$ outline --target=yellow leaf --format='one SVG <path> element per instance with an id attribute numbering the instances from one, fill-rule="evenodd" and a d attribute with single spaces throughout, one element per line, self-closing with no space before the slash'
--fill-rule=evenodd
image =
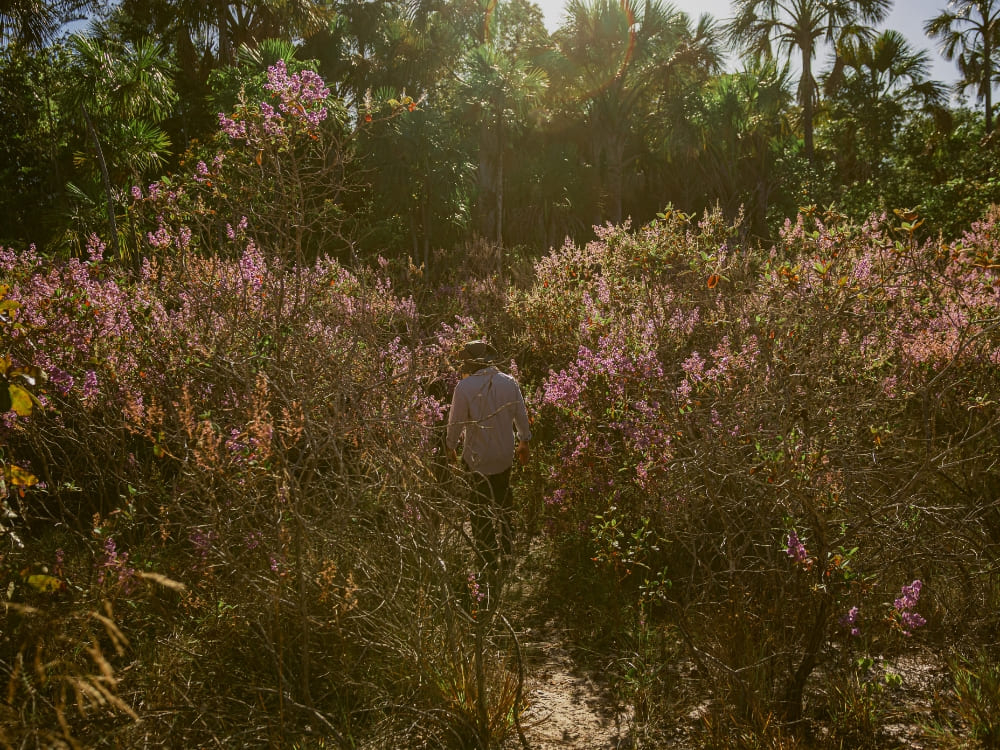
<path id="1" fill-rule="evenodd" d="M 61 590 L 64 585 L 62 580 L 51 575 L 39 574 L 32 574 L 25 577 L 25 582 L 37 591 L 41 593 L 49 593 Z"/>
<path id="2" fill-rule="evenodd" d="M 35 485 L 38 481 L 36 477 L 26 470 L 16 465 L 8 465 L 5 471 L 12 486 L 27 487 Z"/>
<path id="3" fill-rule="evenodd" d="M 20 416 L 25 417 L 30 416 L 34 406 L 40 404 L 30 392 L 18 385 L 9 383 L 8 387 L 11 403 L 11 409 Z"/>

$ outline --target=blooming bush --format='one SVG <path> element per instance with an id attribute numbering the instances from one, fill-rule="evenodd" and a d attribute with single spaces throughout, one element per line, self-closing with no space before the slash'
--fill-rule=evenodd
<path id="1" fill-rule="evenodd" d="M 4 252 L 4 275 L 20 324 L 6 343 L 12 362 L 35 358 L 50 378 L 36 396 L 41 407 L 28 416 L 5 413 L 0 442 L 20 466 L 41 478 L 17 510 L 28 525 L 47 518 L 78 532 L 93 561 L 83 579 L 79 567 L 53 578 L 61 589 L 93 585 L 86 594 L 134 608 L 152 595 L 146 574 L 154 572 L 184 587 L 177 601 L 189 631 L 231 643 L 222 661 L 242 664 L 246 677 L 209 700 L 225 702 L 293 672 L 299 703 L 320 687 L 313 676 L 337 672 L 347 680 L 336 701 L 363 696 L 386 709 L 419 701 L 444 702 L 475 725 L 486 697 L 452 675 L 470 674 L 473 618 L 461 615 L 471 553 L 461 533 L 460 482 L 443 472 L 438 435 L 454 374 L 446 358 L 475 328 L 466 318 L 426 329 L 412 298 L 395 294 L 392 281 L 376 271 L 349 271 L 327 257 L 310 266 L 288 265 L 283 254 L 266 255 L 253 240 L 233 239 L 244 246 L 214 258 L 195 255 L 146 261 L 135 277 L 104 259 L 96 242 L 90 260 L 44 265 L 31 253 Z M 443 683 L 437 696 L 414 697 L 419 685 L 385 680 L 371 693 L 361 672 L 419 672 L 401 663 L 416 653 L 439 663 Z M 167 639 L 176 626 L 171 617 L 122 624 Z M 13 592 L 30 602 L 49 594 L 14 579 Z M 449 641 L 439 639 L 442 611 L 457 608 Z M 368 653 L 360 673 L 347 679 L 347 665 L 361 649 Z M 400 565 L 409 584 L 387 604 L 385 593 L 399 587 Z M 453 731 L 447 715 L 427 733 Z M 498 662 L 486 667 L 504 675 L 506 667 Z M 169 682 L 171 674 L 147 677 Z"/>
<path id="2" fill-rule="evenodd" d="M 915 244 L 908 224 L 877 217 L 858 228 L 833 215 L 804 214 L 786 224 L 780 243 L 763 257 L 734 244 L 738 229 L 709 214 L 699 224 L 675 212 L 637 231 L 607 228 L 586 248 L 563 247 L 537 263 L 537 283 L 516 303 L 527 335 L 548 358 L 533 363 L 542 381 L 533 399 L 544 434 L 548 529 L 576 542 L 612 506 L 627 532 L 649 527 L 661 548 L 630 574 L 636 598 L 648 581 L 667 574 L 676 585 L 658 588 L 662 620 L 674 627 L 720 698 L 747 711 L 800 716 L 807 678 L 819 663 L 850 651 L 831 651 L 831 643 L 859 635 L 870 646 L 894 630 L 908 635 L 926 622 L 913 608 L 922 582 L 914 581 L 889 611 L 860 628 L 859 612 L 880 609 L 880 592 L 932 567 L 951 592 L 931 585 L 939 614 L 958 606 L 954 587 L 986 586 L 979 549 L 997 558 L 996 478 L 990 467 L 996 453 L 1000 291 L 995 263 L 997 215 L 976 224 L 959 245 Z"/>
<path id="3" fill-rule="evenodd" d="M 78 607 L 100 608 L 103 599 L 127 615 L 113 627 L 131 630 L 146 647 L 178 638 L 223 645 L 206 660 L 185 645 L 147 672 L 108 682 L 106 689 L 147 694 L 172 705 L 189 704 L 193 696 L 175 680 L 194 678 L 204 692 L 192 705 L 213 705 L 223 724 L 246 728 L 262 710 L 260 733 L 296 733 L 319 720 L 334 739 L 344 729 L 325 718 L 355 704 L 365 732 L 388 736 L 414 724 L 405 711 L 429 706 L 418 732 L 428 738 L 462 732 L 501 734 L 509 722 L 510 691 L 493 712 L 494 697 L 465 679 L 477 668 L 507 681 L 509 666 L 473 647 L 498 620 L 472 619 L 466 607 L 470 550 L 460 528 L 462 482 L 444 468 L 437 436 L 455 375 L 447 356 L 477 328 L 469 318 L 426 318 L 383 268 L 349 270 L 326 253 L 295 213 L 322 224 L 315 206 L 334 207 L 335 196 L 319 186 L 328 175 L 329 133 L 323 131 L 324 90 L 311 75 L 292 75 L 277 65 L 269 77 L 278 103 L 224 121 L 230 143 L 211 163 L 198 162 L 192 174 L 135 189 L 134 227 L 149 251 L 134 269 L 105 258 L 101 241 L 92 237 L 88 258 L 53 264 L 30 251 L 0 250 L 5 320 L 16 313 L 17 325 L 4 332 L 4 374 L 42 372 L 49 378 L 30 394 L 41 408 L 4 410 L 0 429 L 5 485 L 20 488 L 17 534 L 46 522 L 53 530 L 4 564 L 3 589 L 31 611 L 52 614 L 54 591 L 77 591 Z M 87 734 L 85 715 L 73 719 L 72 699 L 52 702 L 65 722 L 42 710 L 23 719 L 24 736 L 49 724 L 62 726 L 67 743 Z M 218 728 L 190 724 L 181 711 L 166 710 L 156 731 L 208 745 Z M 27 621 L 2 647 L 8 665 L 50 636 Z M 42 546 L 71 548 L 73 564 L 54 572 Z M 241 678 L 218 681 L 213 675 L 237 663 Z M 419 675 L 428 667 L 441 677 L 431 690 Z M 14 691 L 28 706 L 37 694 L 27 685 Z M 25 565 L 44 565 L 50 572 L 21 576 Z M 112 671 L 125 657 L 124 649 L 107 663 Z"/>
<path id="4" fill-rule="evenodd" d="M 299 263 L 344 249 L 344 203 L 355 188 L 348 174 L 350 132 L 345 111 L 316 73 L 310 70 L 291 72 L 281 60 L 267 70 L 264 89 L 270 100 L 261 102 L 240 101 L 231 113 L 219 113 L 219 132 L 214 142 L 195 146 L 182 161 L 186 171 L 145 186 L 131 187 L 133 227 L 153 224 L 153 228 L 138 232 L 134 242 L 143 254 L 184 253 L 201 250 L 221 254 L 232 248 L 232 240 L 252 237 L 273 256 L 278 249 Z"/>

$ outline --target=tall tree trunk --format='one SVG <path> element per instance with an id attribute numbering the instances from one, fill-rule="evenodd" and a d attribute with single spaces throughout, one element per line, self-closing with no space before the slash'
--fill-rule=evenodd
<path id="1" fill-rule="evenodd" d="M 420 213 L 422 225 L 423 265 L 424 271 L 429 277 L 430 269 L 430 259 L 431 231 L 432 225 L 430 217 L 429 200 L 430 190 L 424 192 L 424 198 L 421 202 L 420 207 Z"/>
<path id="2" fill-rule="evenodd" d="M 802 48 L 802 69 L 799 92 L 803 115 L 804 146 L 806 158 L 811 163 L 814 159 L 814 145 L 813 120 L 814 116 L 813 97 L 814 84 L 811 69 L 812 49 Z"/>
<path id="3" fill-rule="evenodd" d="M 503 110 L 502 106 L 497 106 L 495 117 L 496 125 L 495 129 L 496 141 L 495 145 L 496 157 L 496 174 L 494 183 L 495 193 L 495 229 L 494 240 L 498 245 L 502 245 L 503 237 L 504 185 L 504 162 L 505 130 L 502 115 Z"/>
<path id="4" fill-rule="evenodd" d="M 105 194 L 108 218 L 110 226 L 111 240 L 112 247 L 115 257 L 121 258 L 121 254 L 118 239 L 118 233 L 115 215 L 114 201 L 109 173 L 97 131 L 86 107 L 81 104 L 81 109 L 86 123 L 87 129 L 93 141 L 100 170 Z"/>
<path id="5" fill-rule="evenodd" d="M 218 0 L 217 5 L 217 29 L 219 45 L 219 58 L 222 63 L 228 65 L 233 62 L 232 45 L 228 20 L 227 3 L 225 0 Z"/>
<path id="6" fill-rule="evenodd" d="M 484 118 L 480 125 L 478 182 L 479 188 L 478 202 L 479 214 L 479 232 L 482 237 L 489 240 L 494 240 L 498 221 L 495 215 L 497 203 L 497 187 L 495 183 L 497 173 L 495 149 L 494 145 L 495 139 L 489 118 Z"/>
<path id="7" fill-rule="evenodd" d="M 992 47 L 988 39 L 984 39 L 984 54 L 986 83 L 984 91 L 985 117 L 985 135 L 991 134 L 993 127 L 992 96 L 993 78 L 993 72 Z"/>
<path id="8" fill-rule="evenodd" d="M 987 136 L 992 133 L 993 126 L 992 105 L 992 80 L 987 82 L 985 94 L 985 132 Z"/>
<path id="9" fill-rule="evenodd" d="M 411 258 L 415 261 L 418 256 L 419 248 L 419 235 L 416 218 L 416 209 L 411 209 L 409 212 L 409 218 L 411 241 Z"/>
<path id="10" fill-rule="evenodd" d="M 623 215 L 624 167 L 624 159 L 625 145 L 624 138 L 616 134 L 612 134 L 608 141 L 606 153 L 607 163 L 607 187 L 609 219 L 614 226 L 621 223 Z"/>

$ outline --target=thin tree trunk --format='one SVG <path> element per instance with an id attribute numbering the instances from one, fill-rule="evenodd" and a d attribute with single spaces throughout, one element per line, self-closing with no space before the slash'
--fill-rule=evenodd
<path id="1" fill-rule="evenodd" d="M 504 174 L 504 124 L 502 118 L 502 107 L 498 106 L 496 113 L 496 163 L 495 192 L 495 241 L 498 245 L 502 245 L 503 232 Z"/>
<path id="2" fill-rule="evenodd" d="M 220 61 L 226 64 L 232 63 L 232 45 L 229 33 L 228 22 L 226 11 L 226 7 L 227 3 L 220 1 L 217 5 L 217 28 L 219 44 L 219 57 Z"/>
<path id="3" fill-rule="evenodd" d="M 416 218 L 416 210 L 412 208 L 409 212 L 409 219 L 411 239 L 411 256 L 415 261 L 418 257 L 419 247 L 419 239 Z"/>
<path id="4" fill-rule="evenodd" d="M 478 202 L 479 214 L 479 231 L 483 238 L 491 239 L 495 231 L 496 223 L 494 212 L 496 207 L 495 188 L 494 182 L 496 174 L 492 144 L 493 138 L 491 131 L 491 124 L 488 118 L 484 118 L 480 125 L 479 150 L 479 172 L 478 176 L 479 190 Z"/>
<path id="5" fill-rule="evenodd" d="M 425 197 L 421 204 L 421 218 L 423 229 L 422 237 L 423 251 L 423 266 L 425 274 L 429 277 L 430 267 L 431 221 L 430 222 L 429 200 L 428 198 L 429 192 L 425 192 Z"/>
<path id="6" fill-rule="evenodd" d="M 624 168 L 624 154 L 625 150 L 624 139 L 613 135 L 610 140 L 607 153 L 608 165 L 608 190 L 610 218 L 612 224 L 617 225 L 621 223 L 623 212 Z"/>
<path id="7" fill-rule="evenodd" d="M 985 131 L 986 135 L 991 134 L 993 129 L 992 104 L 992 80 L 987 82 L 985 97 L 985 108 L 986 112 L 985 125 Z"/>
<path id="8" fill-rule="evenodd" d="M 816 666 L 826 631 L 826 623 L 831 605 L 829 597 L 824 597 L 817 612 L 805 646 L 803 658 L 787 686 L 784 698 L 784 709 L 785 717 L 788 721 L 795 722 L 801 718 L 803 706 L 803 695 L 807 679 Z"/>
<path id="9" fill-rule="evenodd" d="M 804 145 L 806 158 L 811 163 L 814 159 L 814 144 L 813 121 L 814 112 L 813 103 L 813 80 L 811 72 L 811 63 L 812 49 L 802 49 L 802 71 L 800 83 L 800 98 L 803 110 Z"/>
<path id="10" fill-rule="evenodd" d="M 989 41 L 984 39 L 984 53 L 986 82 L 984 94 L 985 112 L 985 134 L 990 135 L 993 128 L 992 97 L 993 73 L 992 48 Z"/>
<path id="11" fill-rule="evenodd" d="M 115 214 L 113 195 L 109 173 L 97 132 L 92 120 L 85 106 L 81 104 L 81 109 L 87 126 L 88 132 L 93 140 L 100 169 L 105 193 L 108 217 L 110 228 L 112 247 L 115 257 L 121 258 Z"/>
<path id="12" fill-rule="evenodd" d="M 300 682 L 299 687 L 302 703 L 313 708 L 313 701 L 311 695 L 311 630 L 307 579 L 305 570 L 306 562 L 305 537 L 307 532 L 300 508 L 303 487 L 299 486 L 296 492 L 294 521 L 297 587 L 300 633 L 302 642 L 300 648 Z"/>

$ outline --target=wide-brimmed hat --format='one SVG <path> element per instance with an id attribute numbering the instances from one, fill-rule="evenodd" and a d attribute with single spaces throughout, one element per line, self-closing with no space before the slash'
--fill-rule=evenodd
<path id="1" fill-rule="evenodd" d="M 459 353 L 459 357 L 465 366 L 474 365 L 487 366 L 496 362 L 499 358 L 499 354 L 493 346 L 484 340 L 476 340 L 465 343 Z"/>

